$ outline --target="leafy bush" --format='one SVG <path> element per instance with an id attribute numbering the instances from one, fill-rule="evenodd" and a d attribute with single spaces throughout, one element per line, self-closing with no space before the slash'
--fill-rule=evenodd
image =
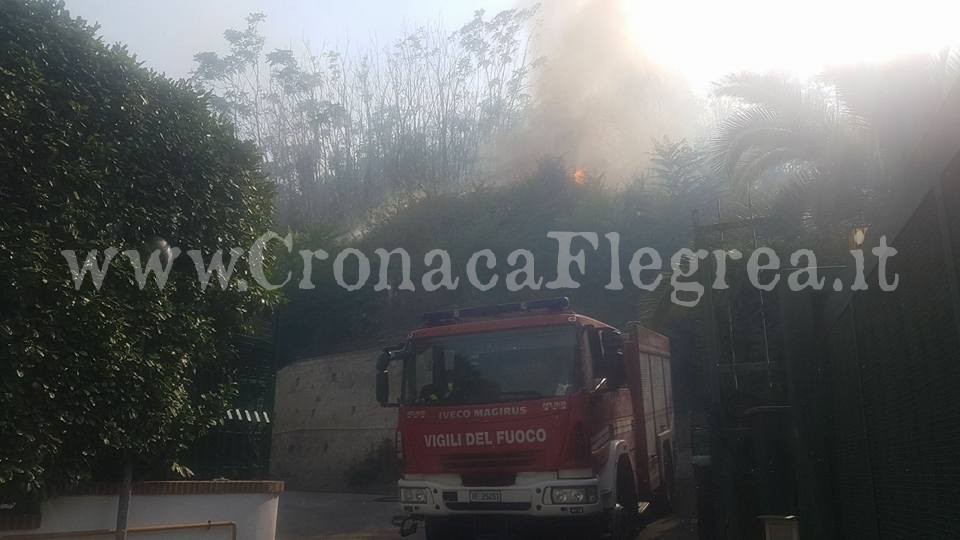
<path id="1" fill-rule="evenodd" d="M 254 311 L 271 300 L 263 291 L 213 286 L 202 292 L 190 260 L 181 256 L 163 290 L 150 282 L 140 291 L 129 261 L 117 257 L 99 292 L 88 280 L 76 291 L 62 250 L 76 250 L 81 264 L 88 251 L 113 246 L 119 250 L 140 249 L 155 236 L 183 249 L 199 249 L 208 260 L 215 250 L 249 246 L 270 224 L 272 191 L 260 171 L 260 159 L 251 146 L 236 139 L 231 126 L 209 112 L 206 95 L 183 81 L 172 81 L 139 65 L 121 46 L 106 47 L 84 21 L 71 18 L 61 2 L 0 0 L 0 281 L 0 492 L 38 492 L 48 486 L 120 470 L 121 459 L 130 459 L 145 468 L 171 462 L 177 451 L 223 413 L 232 393 L 230 343 Z M 249 280 L 249 269 L 241 259 L 235 273 Z"/>
<path id="2" fill-rule="evenodd" d="M 691 211 L 716 200 L 717 180 L 697 173 L 697 153 L 684 142 L 660 142 L 649 176 L 624 187 L 605 185 L 602 178 L 588 171 L 582 184 L 573 180 L 572 172 L 559 159 L 545 159 L 530 177 L 465 193 L 441 193 L 416 200 L 376 223 L 362 237 L 337 241 L 331 233 L 297 236 L 296 249 L 324 249 L 332 255 L 326 260 L 313 262 L 313 290 L 299 290 L 293 279 L 284 290 L 287 302 L 281 310 L 282 361 L 368 344 L 377 339 L 396 340 L 420 324 L 421 313 L 456 306 L 486 305 L 568 295 L 576 310 L 618 325 L 642 316 L 641 304 L 652 305 L 649 293 L 632 284 L 629 266 L 632 253 L 642 247 L 653 247 L 663 254 L 665 267 L 675 250 L 687 246 L 693 236 Z M 584 238 L 575 239 L 572 250 L 584 250 L 586 270 L 582 275 L 574 264 L 570 272 L 581 288 L 554 290 L 544 285 L 557 277 L 558 242 L 546 235 L 551 231 L 597 232 L 600 242 L 595 250 Z M 370 260 L 371 274 L 364 288 L 348 292 L 334 282 L 332 268 L 334 255 L 346 246 L 361 250 Z M 429 268 L 424 263 L 424 255 L 436 247 L 450 254 L 452 274 L 460 280 L 456 290 L 425 291 L 422 286 L 423 273 L 438 267 L 435 260 Z M 507 273 L 516 267 L 507 262 L 509 254 L 519 248 L 532 252 L 540 290 L 509 291 L 506 286 Z M 465 268 L 472 253 L 489 248 L 497 257 L 497 286 L 483 293 L 468 283 Z M 407 250 L 411 260 L 411 278 L 416 291 L 400 290 L 401 268 L 396 256 L 390 264 L 387 275 L 394 289 L 376 292 L 373 287 L 379 280 L 380 258 L 374 254 L 376 248 Z M 606 232 L 620 233 L 620 272 L 624 290 L 609 290 L 611 254 Z M 298 253 L 292 254 L 292 275 L 303 275 Z M 358 264 L 350 261 L 346 271 L 355 272 Z M 487 281 L 486 269 L 480 268 L 481 281 Z M 356 283 L 355 274 L 345 279 L 347 283 Z"/>

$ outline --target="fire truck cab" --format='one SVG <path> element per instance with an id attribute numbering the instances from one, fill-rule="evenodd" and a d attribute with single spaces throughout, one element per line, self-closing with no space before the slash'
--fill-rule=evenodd
<path id="1" fill-rule="evenodd" d="M 674 463 L 672 438 L 673 416 L 668 338 L 631 323 L 623 333 L 607 324 L 572 311 L 566 298 L 559 298 L 426 314 L 423 327 L 411 333 L 404 343 L 384 349 L 377 363 L 377 398 L 383 406 L 399 407 L 395 444 L 402 465 L 398 496 L 404 515 L 397 520 L 403 534 L 410 534 L 424 520 L 427 539 L 463 537 L 490 526 L 516 528 L 556 525 L 568 531 L 577 526 L 578 537 L 632 538 L 641 511 L 652 502 L 668 503 Z M 400 378 L 391 385 L 390 374 Z M 391 400 L 391 386 L 398 395 Z"/>

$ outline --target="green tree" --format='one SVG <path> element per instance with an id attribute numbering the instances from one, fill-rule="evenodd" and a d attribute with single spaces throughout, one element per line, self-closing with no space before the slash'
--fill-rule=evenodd
<path id="1" fill-rule="evenodd" d="M 421 313 L 454 306 L 482 305 L 562 295 L 569 296 L 577 309 L 616 324 L 636 319 L 639 305 L 652 295 L 632 284 L 629 266 L 631 253 L 642 247 L 655 247 L 665 256 L 664 269 L 669 267 L 669 254 L 689 244 L 693 237 L 691 212 L 714 201 L 716 180 L 702 164 L 702 154 L 683 142 L 662 141 L 647 182 L 624 188 L 606 185 L 600 176 L 588 172 L 578 181 L 562 161 L 546 158 L 528 178 L 462 193 L 446 192 L 422 197 L 379 219 L 361 236 L 337 239 L 327 230 L 297 236 L 297 249 L 325 249 L 331 257 L 312 262 L 314 290 L 299 290 L 292 280 L 285 294 L 288 302 L 281 307 L 281 336 L 286 360 L 326 352 L 339 347 L 368 344 L 379 338 L 397 339 L 419 324 Z M 557 277 L 557 241 L 546 236 L 551 231 L 597 232 L 599 245 L 595 248 L 582 238 L 575 239 L 573 249 L 585 251 L 586 271 L 570 270 L 581 287 L 577 289 L 551 290 L 544 285 Z M 344 247 L 357 248 L 369 258 L 371 272 L 364 288 L 348 292 L 332 281 L 333 256 Z M 425 291 L 421 283 L 424 273 L 439 267 L 436 259 L 427 268 L 423 257 L 434 249 L 443 249 L 450 255 L 452 274 L 460 282 L 455 290 Z M 489 248 L 497 258 L 497 285 L 482 293 L 469 283 L 464 270 L 472 254 Z M 538 290 L 527 288 L 513 292 L 506 288 L 507 274 L 515 268 L 507 263 L 508 255 L 521 248 L 532 253 Z M 380 261 L 375 249 L 403 248 L 410 256 L 413 291 L 399 289 L 402 271 L 397 257 L 391 261 L 387 275 L 391 291 L 373 291 L 379 280 Z M 623 290 L 609 290 L 611 259 L 607 231 L 620 233 L 620 272 Z M 287 257 L 294 276 L 302 275 L 300 256 L 295 253 Z M 351 260 L 344 268 L 353 273 L 344 280 L 354 284 L 357 264 Z M 655 277 L 652 271 L 641 278 L 648 283 Z M 488 281 L 481 263 L 480 281 Z M 513 264 L 523 266 L 522 258 Z"/>
<path id="2" fill-rule="evenodd" d="M 776 74 L 741 73 L 728 76 L 717 84 L 715 95 L 732 103 L 732 110 L 721 119 L 708 146 L 715 170 L 727 178 L 735 190 L 743 189 L 741 214 L 770 215 L 773 235 L 784 241 L 822 246 L 822 251 L 844 254 L 847 247 L 846 235 L 852 225 L 870 223 L 897 194 L 912 185 L 893 182 L 941 107 L 946 92 L 958 78 L 958 52 L 948 50 L 936 56 L 912 56 L 877 65 L 863 65 L 832 68 L 813 81 L 803 82 Z"/>
<path id="3" fill-rule="evenodd" d="M 182 81 L 173 81 L 140 66 L 121 46 L 105 46 L 86 22 L 71 18 L 59 1 L 0 0 L 0 197 L 0 280 L 0 490 L 38 493 L 48 486 L 119 472 L 122 458 L 149 467 L 166 464 L 214 419 L 221 417 L 232 393 L 231 342 L 253 315 L 272 300 L 263 290 L 238 291 L 236 282 L 222 290 L 215 281 L 204 291 L 187 256 L 176 259 L 166 287 L 139 286 L 130 261 L 118 254 L 99 290 L 88 280 L 77 290 L 62 250 L 76 250 L 81 264 L 88 251 L 108 249 L 141 250 L 155 236 L 183 249 L 197 249 L 209 262 L 213 251 L 249 246 L 270 224 L 272 189 L 260 171 L 260 159 L 251 145 L 235 139 L 232 127 L 212 113 L 203 92 Z M 252 283 L 246 259 L 239 260 L 234 274 Z"/>
<path id="4" fill-rule="evenodd" d="M 484 161 L 481 154 L 495 142 L 495 137 L 519 123 L 530 102 L 528 86 L 533 65 L 524 31 L 532 22 L 536 9 L 509 9 L 489 18 L 479 10 L 470 22 L 451 34 L 439 28 L 419 27 L 383 50 L 367 50 L 357 55 L 332 50 L 299 54 L 287 49 L 264 52 L 264 40 L 259 29 L 263 14 L 250 14 L 245 28 L 225 31 L 228 51 L 197 53 L 194 79 L 213 92 L 212 105 L 235 121 L 239 137 L 256 141 L 265 159 L 265 167 L 277 185 L 277 222 L 301 231 L 337 223 L 342 233 L 364 222 L 368 212 L 398 201 L 404 203 L 423 194 L 461 190 L 482 178 Z"/>
<path id="5" fill-rule="evenodd" d="M 741 217 L 761 215 L 773 216 L 773 235 L 786 239 L 807 242 L 814 240 L 825 247 L 846 247 L 845 232 L 869 206 L 879 178 L 875 142 L 864 117 L 852 111 L 837 87 L 822 80 L 806 83 L 778 74 L 741 73 L 728 76 L 717 84 L 715 95 L 734 102 L 733 108 L 719 123 L 708 146 L 715 170 L 729 181 L 739 203 Z"/>
<path id="6" fill-rule="evenodd" d="M 709 168 L 707 152 L 701 147 L 696 146 L 683 139 L 675 141 L 665 137 L 654 141 L 648 170 L 630 186 L 625 191 L 622 197 L 623 207 L 619 212 L 619 227 L 644 231 L 643 244 L 655 247 L 665 254 L 687 245 L 693 238 L 693 212 L 698 211 L 710 211 L 714 209 L 720 190 L 720 177 Z"/>
<path id="7" fill-rule="evenodd" d="M 740 73 L 727 76 L 716 85 L 715 95 L 735 100 L 738 106 L 720 121 L 711 144 L 717 168 L 735 182 L 756 183 L 772 170 L 788 171 L 800 177 L 811 178 L 826 172 L 831 164 L 829 158 L 837 152 L 837 146 L 847 149 L 846 141 L 857 128 L 863 125 L 862 119 L 852 114 L 836 89 L 827 85 L 814 83 L 808 84 L 777 74 Z"/>

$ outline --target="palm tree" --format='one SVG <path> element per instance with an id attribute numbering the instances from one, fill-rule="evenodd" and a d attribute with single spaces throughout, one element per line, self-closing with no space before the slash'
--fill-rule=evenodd
<path id="1" fill-rule="evenodd" d="M 733 190 L 743 189 L 744 215 L 770 215 L 776 236 L 804 243 L 815 241 L 822 246 L 843 247 L 848 228 L 865 217 L 876 200 L 879 163 L 876 141 L 865 119 L 851 110 L 840 89 L 823 78 L 806 83 L 777 74 L 740 73 L 728 76 L 716 85 L 715 96 L 733 103 L 732 111 L 719 122 L 708 145 L 709 159 L 714 170 L 728 179 Z"/>
<path id="2" fill-rule="evenodd" d="M 736 105 L 732 112 L 720 122 L 710 146 L 716 169 L 736 182 L 756 182 L 772 170 L 786 167 L 808 178 L 818 175 L 826 165 L 825 160 L 839 141 L 847 138 L 862 125 L 862 120 L 851 114 L 837 92 L 822 83 L 803 84 L 796 80 L 777 74 L 740 73 L 728 76 L 716 84 L 715 93 L 717 97 L 733 100 Z"/>
<path id="3" fill-rule="evenodd" d="M 707 148 L 714 170 L 728 178 L 733 186 L 744 185 L 761 197 L 768 195 L 775 201 L 783 196 L 809 195 L 804 214 L 810 218 L 835 219 L 846 213 L 860 214 L 890 187 L 887 181 L 914 147 L 940 108 L 946 92 L 960 76 L 960 51 L 946 51 L 933 57 L 909 57 L 876 66 L 865 65 L 830 69 L 812 82 L 805 83 L 777 74 L 740 73 L 727 76 L 716 85 L 715 96 L 733 102 L 733 109 L 720 121 Z"/>

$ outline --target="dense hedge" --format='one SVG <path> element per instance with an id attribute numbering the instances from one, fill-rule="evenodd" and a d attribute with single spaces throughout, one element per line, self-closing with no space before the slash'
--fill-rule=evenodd
<path id="1" fill-rule="evenodd" d="M 248 246 L 268 228 L 272 195 L 254 148 L 235 139 L 231 126 L 209 112 L 205 96 L 185 82 L 171 80 L 140 66 L 122 47 L 103 45 L 92 26 L 69 16 L 61 2 L 0 0 L 0 439 L 0 492 L 42 492 L 44 486 L 94 476 L 99 471 L 120 471 L 120 460 L 126 456 L 145 466 L 167 462 L 212 419 L 220 416 L 232 392 L 229 343 L 252 312 L 270 300 L 263 291 L 221 290 L 218 283 L 201 292 L 191 261 L 182 255 L 164 289 L 137 287 L 130 261 L 118 256 L 99 292 L 88 281 L 77 291 L 62 250 L 77 250 L 81 264 L 88 250 L 114 247 L 121 251 L 141 248 L 157 236 L 184 250 L 200 249 L 208 259 L 214 250 Z M 236 272 L 246 276 L 250 270 L 241 261 Z"/>

